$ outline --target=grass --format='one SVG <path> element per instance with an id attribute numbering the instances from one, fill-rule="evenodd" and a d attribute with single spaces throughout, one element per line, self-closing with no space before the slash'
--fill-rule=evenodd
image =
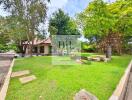
<path id="1" fill-rule="evenodd" d="M 7 95 L 6 100 L 53 100 L 73 100 L 73 98 L 76 92 L 77 92 L 81 89 L 85 89 L 90 92 L 97 96 L 100 100 L 108 100 L 108 99 L 116 87 L 128 64 L 131 58 L 131 56 L 114 56 L 111 62 L 107 63 L 101 62 L 94 62 L 93 61 L 91 65 L 54 65 L 51 64 L 51 57 L 43 56 L 44 57 L 39 57 L 25 58 L 17 59 L 14 66 L 13 71 L 26 70 L 30 70 L 32 74 L 36 75 L 37 79 L 37 80 L 31 82 L 23 85 L 20 83 L 18 78 L 11 78 L 11 79 Z"/>

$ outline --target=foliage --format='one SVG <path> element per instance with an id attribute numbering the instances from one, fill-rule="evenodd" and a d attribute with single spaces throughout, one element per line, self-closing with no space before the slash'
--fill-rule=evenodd
<path id="1" fill-rule="evenodd" d="M 14 19 L 16 18 L 14 17 L 7 16 L 9 17 L 4 17 L 6 18 L 2 17 L 0 19 L 0 25 L 1 23 L 0 29 L 1 31 L 0 36 L 0 40 L 1 48 L 0 48 L 2 52 L 5 52 L 11 49 L 15 50 L 15 51 L 19 48 L 15 48 L 18 46 L 16 46 L 12 48 L 12 45 L 16 44 L 14 45 L 20 45 L 21 41 L 26 39 L 26 35 L 24 29 L 21 24 L 17 22 L 18 21 Z M 12 40 L 14 43 L 12 44 Z"/>
<path id="2" fill-rule="evenodd" d="M 112 26 L 114 25 L 113 17 L 109 12 L 107 8 L 106 2 L 105 4 L 102 0 L 94 0 L 94 1 L 90 3 L 86 9 L 81 13 L 78 15 L 78 19 L 82 22 L 83 26 L 83 30 L 85 37 L 89 39 L 91 41 L 99 41 L 100 38 L 103 38 L 101 37 L 107 34 L 105 33 L 108 33 L 111 28 L 112 30 Z"/>
<path id="3" fill-rule="evenodd" d="M 9 35 L 6 33 L 5 34 L 3 30 L 6 28 L 3 27 L 5 23 L 5 21 L 3 17 L 0 17 L 0 52 L 3 52 L 7 50 L 7 43 L 11 42 L 10 41 Z"/>
<path id="4" fill-rule="evenodd" d="M 128 36 L 132 36 L 132 27 L 131 29 L 132 25 L 132 19 L 131 21 L 132 17 L 132 1 L 130 0 L 119 0 L 114 3 L 109 5 L 108 6 L 109 11 L 113 14 L 112 15 L 116 16 L 117 20 L 117 24 L 116 22 L 115 29 L 116 27 L 118 31 L 123 34 L 123 36 L 127 37 Z"/>
<path id="5" fill-rule="evenodd" d="M 91 44 L 83 42 L 81 45 L 82 50 L 86 52 L 95 52 L 96 50 L 96 45 L 95 44 Z"/>
<path id="6" fill-rule="evenodd" d="M 124 52 L 128 52 L 130 51 L 131 53 L 131 48 L 129 44 L 128 46 L 128 41 L 129 43 L 132 38 L 132 27 L 131 29 L 132 25 L 132 19 L 131 21 L 132 17 L 132 1 L 130 0 L 120 0 L 118 1 L 117 1 L 114 3 L 108 6 L 109 11 L 114 15 L 115 15 L 117 19 L 117 24 L 116 22 L 115 28 L 119 31 L 117 32 L 121 33 L 123 40 L 123 45 L 122 45 L 124 49 Z"/>
<path id="7" fill-rule="evenodd" d="M 77 30 L 77 26 L 74 20 L 72 19 L 60 9 L 54 13 L 49 22 L 49 31 L 51 34 L 52 35 L 79 35 L 79 31 Z"/>
<path id="8" fill-rule="evenodd" d="M 21 35 L 21 31 L 25 30 L 23 31 L 26 33 L 27 39 L 28 41 L 32 41 L 32 43 L 30 45 L 30 52 L 32 56 L 32 47 L 34 43 L 33 42 L 33 41 L 35 37 L 35 33 L 40 30 L 38 28 L 40 24 L 40 23 L 44 23 L 45 21 L 47 8 L 46 3 L 46 1 L 38 0 L 0 0 L 0 4 L 3 4 L 5 9 L 6 10 L 10 12 L 11 16 L 12 17 L 16 17 L 10 21 L 18 22 L 14 25 L 19 27 L 15 27 L 15 30 L 19 30 L 21 28 L 23 29 L 19 32 L 14 32 L 16 33 L 18 33 L 18 35 Z M 49 1 L 51 0 L 47 0 Z M 14 24 L 13 22 L 12 24 Z M 14 29 L 12 30 L 14 31 Z M 11 26 L 12 28 L 12 25 Z M 15 35 L 16 37 L 16 34 Z"/>
<path id="9" fill-rule="evenodd" d="M 128 43 L 127 39 L 128 40 L 132 38 L 132 20 L 132 1 L 130 0 L 117 0 L 116 2 L 107 4 L 108 3 L 103 2 L 103 0 L 93 0 L 88 6 L 82 13 L 78 14 L 77 18 L 79 26 L 81 22 L 81 26 L 84 34 L 86 38 L 88 38 L 91 44 L 97 43 L 110 33 L 112 32 L 119 33 L 122 37 L 122 45 L 124 49 L 127 45 Z"/>

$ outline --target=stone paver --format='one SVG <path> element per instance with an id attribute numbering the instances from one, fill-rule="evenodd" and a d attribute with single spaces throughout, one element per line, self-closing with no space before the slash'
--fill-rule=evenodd
<path id="1" fill-rule="evenodd" d="M 36 79 L 36 76 L 34 75 L 30 75 L 32 76 L 28 76 L 20 78 L 19 79 L 22 84 L 23 84 L 27 83 Z"/>
<path id="2" fill-rule="evenodd" d="M 25 75 L 30 74 L 30 71 L 28 70 L 24 70 L 24 71 L 12 72 L 11 77 L 17 77 Z"/>
<path id="3" fill-rule="evenodd" d="M 92 94 L 84 89 L 81 90 L 77 93 L 76 94 L 74 98 L 74 100 L 98 100 L 97 97 Z"/>

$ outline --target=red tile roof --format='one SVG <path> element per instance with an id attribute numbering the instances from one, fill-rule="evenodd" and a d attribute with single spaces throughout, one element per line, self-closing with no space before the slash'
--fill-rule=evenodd
<path id="1" fill-rule="evenodd" d="M 34 45 L 43 44 L 51 44 L 51 38 L 44 39 L 42 40 L 35 38 L 34 41 Z M 25 45 L 29 44 L 30 43 L 27 41 L 26 41 L 22 44 Z M 31 43 L 31 40 L 30 42 Z"/>

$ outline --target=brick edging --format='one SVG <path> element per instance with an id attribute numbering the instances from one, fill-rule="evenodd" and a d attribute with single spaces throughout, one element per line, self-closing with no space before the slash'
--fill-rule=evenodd
<path id="1" fill-rule="evenodd" d="M 126 89 L 129 77 L 132 67 L 132 60 L 131 60 L 127 68 L 128 69 L 126 69 L 124 74 L 119 82 L 119 83 L 116 88 L 112 95 L 109 99 L 110 100 L 123 100 Z"/>
<path id="2" fill-rule="evenodd" d="M 5 78 L 5 79 L 4 83 L 0 92 L 0 100 L 5 100 L 8 88 L 9 82 L 10 82 L 10 78 L 12 71 L 13 66 L 15 61 L 15 60 L 14 58 L 11 64 L 8 72 Z"/>

